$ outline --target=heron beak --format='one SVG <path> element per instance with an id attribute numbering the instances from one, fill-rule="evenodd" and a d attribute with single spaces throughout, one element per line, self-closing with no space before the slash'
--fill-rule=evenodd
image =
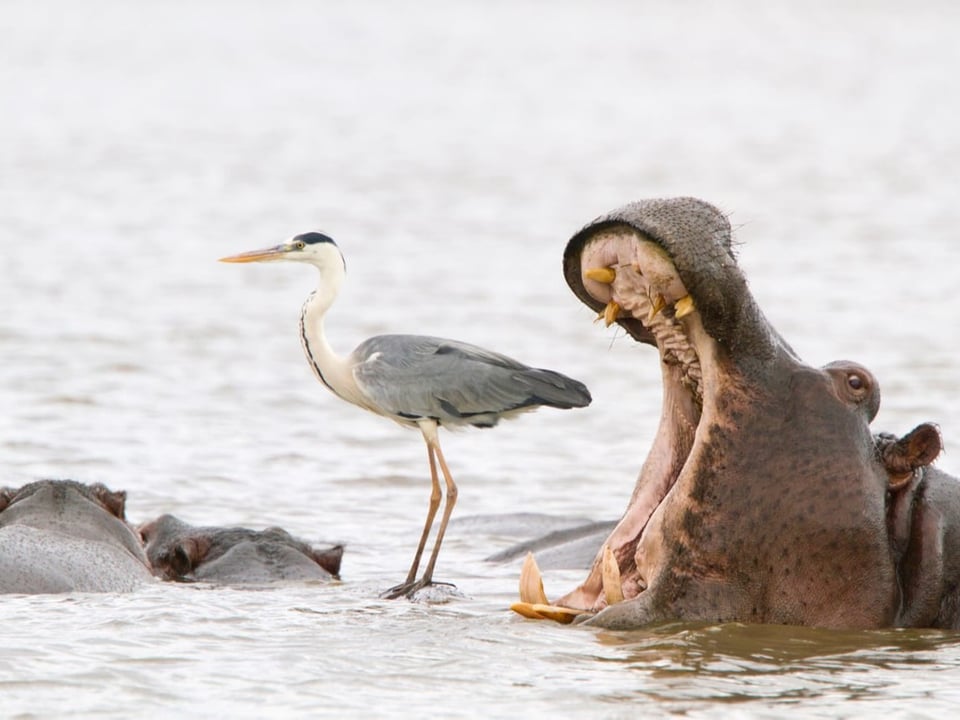
<path id="1" fill-rule="evenodd" d="M 279 245 L 274 247 L 242 253 L 225 257 L 219 259 L 220 262 L 239 263 L 280 260 L 285 258 L 289 249 L 286 245 Z"/>

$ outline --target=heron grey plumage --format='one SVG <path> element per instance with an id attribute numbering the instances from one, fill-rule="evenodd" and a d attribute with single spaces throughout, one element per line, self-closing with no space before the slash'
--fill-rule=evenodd
<path id="1" fill-rule="evenodd" d="M 414 559 L 405 581 L 384 593 L 389 599 L 409 595 L 431 583 L 439 551 L 459 491 L 442 454 L 437 431 L 439 426 L 493 427 L 499 420 L 544 406 L 567 409 L 587 406 L 592 399 L 584 384 L 554 371 L 529 367 L 509 357 L 465 342 L 420 335 L 380 335 L 367 339 L 345 358 L 333 352 L 324 332 L 324 317 L 336 298 L 345 276 L 345 263 L 337 244 L 327 235 L 311 231 L 278 246 L 221 258 L 224 263 L 283 260 L 305 262 L 318 268 L 321 276 L 319 286 L 304 303 L 300 321 L 301 342 L 307 358 L 317 378 L 338 397 L 369 411 L 420 430 L 427 447 L 432 487 L 428 513 Z M 421 578 L 417 579 L 420 561 L 442 496 L 437 469 L 438 462 L 446 485 L 446 501 L 431 556 Z"/>

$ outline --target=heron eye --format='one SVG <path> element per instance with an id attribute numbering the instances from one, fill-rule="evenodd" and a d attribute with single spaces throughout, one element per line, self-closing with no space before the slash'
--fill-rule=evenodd
<path id="1" fill-rule="evenodd" d="M 303 250 L 305 247 L 305 242 L 301 241 L 297 241 L 295 244 L 295 248 L 299 250 Z"/>
<path id="2" fill-rule="evenodd" d="M 865 388 L 865 384 L 862 378 L 858 374 L 850 373 L 847 379 L 849 387 L 857 392 Z"/>

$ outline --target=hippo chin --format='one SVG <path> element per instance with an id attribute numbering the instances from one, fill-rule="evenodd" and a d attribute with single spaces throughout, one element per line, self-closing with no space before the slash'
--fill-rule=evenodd
<path id="1" fill-rule="evenodd" d="M 125 519 L 125 492 L 112 492 L 100 483 L 88 485 L 69 480 L 42 480 L 17 489 L 3 488 L 0 492 L 0 593 L 122 592 L 129 591 L 152 579 L 147 560 L 138 538 Z"/>
<path id="2" fill-rule="evenodd" d="M 146 547 L 146 552 L 155 571 L 162 579 L 232 585 L 259 585 L 281 581 L 338 580 L 343 548 L 342 544 L 319 550 L 275 527 L 260 531 L 244 528 L 204 527 L 192 526 L 168 514 L 140 526 L 139 530 Z"/>
<path id="3" fill-rule="evenodd" d="M 663 381 L 663 401 L 660 425 L 625 514 L 607 539 L 584 583 L 548 607 L 534 562 L 524 567 L 518 613 L 564 620 L 577 614 L 589 624 L 612 628 L 632 628 L 672 620 L 773 623 L 845 628 L 873 628 L 897 625 L 957 626 L 956 572 L 944 558 L 944 549 L 957 542 L 944 528 L 960 514 L 956 481 L 926 466 L 939 450 L 921 441 L 874 438 L 869 426 L 879 408 L 879 387 L 869 371 L 851 362 L 833 363 L 820 369 L 805 365 L 761 313 L 733 256 L 729 221 L 716 208 L 693 197 L 635 202 L 594 221 L 570 239 L 564 258 L 566 279 L 579 299 L 641 342 L 658 348 Z"/>

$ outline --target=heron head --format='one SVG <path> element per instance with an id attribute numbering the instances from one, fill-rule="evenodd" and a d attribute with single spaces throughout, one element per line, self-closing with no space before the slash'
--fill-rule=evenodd
<path id="1" fill-rule="evenodd" d="M 341 265 L 345 265 L 342 255 L 333 239 L 327 235 L 319 232 L 307 232 L 294 237 L 289 241 L 273 247 L 238 254 L 220 258 L 221 262 L 239 263 L 272 261 L 281 260 L 307 262 L 320 267 L 339 262 Z"/>

